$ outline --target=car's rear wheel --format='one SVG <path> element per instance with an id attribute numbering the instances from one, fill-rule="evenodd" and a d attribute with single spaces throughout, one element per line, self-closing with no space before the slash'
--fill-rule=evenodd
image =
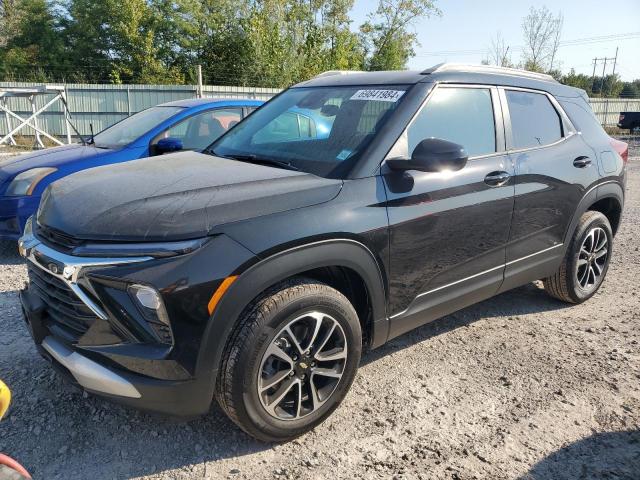
<path id="1" fill-rule="evenodd" d="M 219 404 L 234 422 L 251 435 L 263 441 L 285 441 L 296 437 L 310 430 L 327 418 L 345 397 L 352 383 L 360 360 L 362 340 L 360 324 L 355 310 L 345 296 L 330 286 L 310 279 L 296 278 L 275 286 L 250 304 L 242 315 L 225 351 L 216 391 Z"/>
<path id="2" fill-rule="evenodd" d="M 561 265 L 555 275 L 547 278 L 543 281 L 545 289 L 551 296 L 570 303 L 580 303 L 586 301 L 598 291 L 607 273 L 612 251 L 613 235 L 609 221 L 602 213 L 595 211 L 587 211 L 581 217 Z"/>

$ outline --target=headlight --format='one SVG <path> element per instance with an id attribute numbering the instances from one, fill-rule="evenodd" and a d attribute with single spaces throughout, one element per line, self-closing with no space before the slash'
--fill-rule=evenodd
<path id="1" fill-rule="evenodd" d="M 31 195 L 38 184 L 43 178 L 57 170 L 56 168 L 50 167 L 42 167 L 38 168 L 34 168 L 21 173 L 16 176 L 10 184 L 5 194 L 8 196 L 18 196 Z"/>
<path id="2" fill-rule="evenodd" d="M 32 236 L 33 234 L 33 225 L 34 217 L 32 214 L 27 220 L 25 224 L 24 233 L 23 231 L 23 236 Z"/>
<path id="3" fill-rule="evenodd" d="M 25 228 L 22 237 L 18 241 L 18 248 L 19 254 L 23 257 L 27 258 L 29 255 L 30 243 L 33 239 L 33 216 L 30 216 L 27 220 L 25 224 Z"/>

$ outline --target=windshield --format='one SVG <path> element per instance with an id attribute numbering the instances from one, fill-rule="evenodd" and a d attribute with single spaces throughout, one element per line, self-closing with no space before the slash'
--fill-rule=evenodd
<path id="1" fill-rule="evenodd" d="M 402 99 L 408 86 L 386 86 L 313 87 L 291 88 L 272 100 L 244 120 L 210 147 L 207 151 L 218 156 L 236 158 L 247 161 L 279 163 L 301 171 L 329 178 L 344 178 L 359 156 L 375 136 Z"/>
<path id="2" fill-rule="evenodd" d="M 96 147 L 103 148 L 112 148 L 125 146 L 137 139 L 162 122 L 183 109 L 183 107 L 168 107 L 157 106 L 142 111 L 130 116 L 97 134 L 94 138 L 94 143 Z"/>

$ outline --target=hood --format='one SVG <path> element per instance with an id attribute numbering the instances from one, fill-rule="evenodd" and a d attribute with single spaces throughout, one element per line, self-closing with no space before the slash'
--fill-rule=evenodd
<path id="1" fill-rule="evenodd" d="M 24 171 L 38 167 L 56 167 L 87 158 L 103 155 L 113 152 L 113 150 L 107 149 L 97 148 L 91 145 L 72 144 L 40 150 L 0 159 L 0 183 L 7 178 L 12 177 Z"/>
<path id="2" fill-rule="evenodd" d="M 51 184 L 43 195 L 38 215 L 38 223 L 56 229 L 78 239 L 124 241 L 169 241 L 202 237 L 210 233 L 213 228 L 223 224 L 308 206 L 328 201 L 338 194 L 342 185 L 340 180 L 326 179 L 309 174 L 221 158 L 192 152 L 191 151 L 89 169 L 64 178 Z"/>

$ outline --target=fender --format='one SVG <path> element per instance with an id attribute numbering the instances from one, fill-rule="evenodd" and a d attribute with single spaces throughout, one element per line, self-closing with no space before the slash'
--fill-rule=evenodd
<path id="1" fill-rule="evenodd" d="M 567 249 L 580 218 L 594 203 L 605 198 L 614 198 L 620 203 L 621 207 L 624 205 L 624 192 L 620 183 L 615 180 L 609 180 L 595 185 L 588 190 L 579 203 L 564 236 L 564 245 L 563 252 Z"/>
<path id="2" fill-rule="evenodd" d="M 270 286 L 294 275 L 316 268 L 330 266 L 339 266 L 352 269 L 363 278 L 367 288 L 373 312 L 372 335 L 372 347 L 379 346 L 386 341 L 388 334 L 388 323 L 386 313 L 386 290 L 381 270 L 373 253 L 362 243 L 349 239 L 330 239 L 296 247 L 277 253 L 255 264 L 239 275 L 238 279 L 231 285 L 216 307 L 204 333 L 196 369 L 196 377 L 209 377 L 213 388 L 226 343 L 240 315 L 249 302 Z"/>

